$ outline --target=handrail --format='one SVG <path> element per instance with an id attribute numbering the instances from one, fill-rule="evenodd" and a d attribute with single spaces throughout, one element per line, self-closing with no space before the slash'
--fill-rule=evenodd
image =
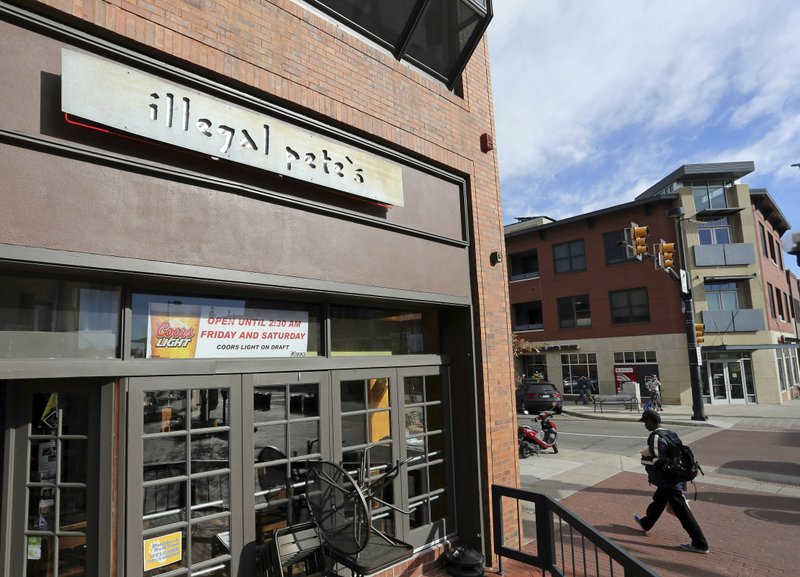
<path id="1" fill-rule="evenodd" d="M 616 574 L 615 567 L 620 567 L 622 577 L 658 577 L 657 573 L 549 496 L 527 490 L 493 484 L 491 488 L 493 516 L 493 538 L 494 552 L 500 557 L 499 568 L 502 574 L 502 558 L 509 558 L 524 564 L 542 569 L 543 573 L 563 577 L 589 574 L 586 569 L 591 565 L 595 566 L 594 574 L 600 574 L 601 560 L 605 575 L 606 563 L 612 577 Z M 536 553 L 523 551 L 522 533 L 516 550 L 507 544 L 504 529 L 503 497 L 515 500 L 515 513 L 520 516 L 523 512 L 519 502 L 533 503 L 535 508 Z M 556 532 L 556 519 L 559 523 Z M 523 526 L 520 518 L 519 527 Z M 587 547 L 587 540 L 592 547 Z"/>

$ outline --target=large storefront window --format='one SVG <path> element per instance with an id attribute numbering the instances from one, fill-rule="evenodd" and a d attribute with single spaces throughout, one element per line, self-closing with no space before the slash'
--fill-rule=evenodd
<path id="1" fill-rule="evenodd" d="M 562 375 L 563 379 L 564 392 L 573 393 L 580 376 L 585 376 L 589 378 L 592 383 L 592 387 L 596 393 L 599 389 L 597 359 L 596 353 L 572 353 L 570 354 L 561 354 Z"/>
<path id="2" fill-rule="evenodd" d="M 322 346 L 319 306 L 309 304 L 247 299 L 220 299 L 175 295 L 133 294 L 131 354 L 134 358 L 275 358 L 319 356 Z"/>
<path id="3" fill-rule="evenodd" d="M 439 354 L 439 341 L 438 316 L 435 311 L 422 311 L 390 310 L 335 306 L 331 310 L 331 354 L 335 356 L 358 355 L 384 355 Z"/>
<path id="4" fill-rule="evenodd" d="M 82 282 L 0 275 L 0 358 L 88 358 L 97 359 L 118 358 L 120 353 L 120 341 L 119 336 L 121 291 L 120 287 Z"/>

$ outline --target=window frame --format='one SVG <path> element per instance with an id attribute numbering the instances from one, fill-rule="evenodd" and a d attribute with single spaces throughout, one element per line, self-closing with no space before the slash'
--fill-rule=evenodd
<path id="1" fill-rule="evenodd" d="M 560 298 L 556 299 L 556 307 L 559 325 L 559 329 L 587 328 L 592 326 L 591 315 L 591 306 L 589 294 L 582 294 L 573 296 Z M 567 306 L 571 313 L 569 318 L 561 315 L 567 310 Z"/>
<path id="2" fill-rule="evenodd" d="M 741 290 L 738 283 L 733 282 L 723 283 L 725 282 L 717 283 L 704 283 L 704 291 L 706 302 L 708 306 L 708 310 L 738 310 L 742 308 L 741 298 Z M 736 307 L 732 308 L 725 306 L 726 296 L 733 294 L 736 305 Z M 712 306 L 712 302 L 716 302 L 716 306 Z"/>
<path id="3" fill-rule="evenodd" d="M 614 265 L 637 260 L 629 251 L 625 245 L 625 230 L 621 229 L 616 231 L 610 231 L 603 234 L 603 240 L 605 260 L 606 265 Z"/>
<path id="4" fill-rule="evenodd" d="M 563 274 L 571 272 L 585 271 L 587 267 L 584 238 L 574 240 L 552 245 L 553 262 L 554 274 Z M 557 253 L 562 250 L 566 250 L 566 256 L 559 256 Z M 566 269 L 560 270 L 560 263 L 568 265 Z"/>
<path id="5" fill-rule="evenodd" d="M 512 308 L 513 320 L 512 330 L 516 332 L 537 330 L 541 330 L 544 328 L 542 303 L 540 299 L 539 301 L 529 301 L 521 303 L 515 303 Z M 520 311 L 528 313 L 532 312 L 535 315 L 537 307 L 536 306 L 538 303 L 538 311 L 539 323 L 519 324 Z M 533 320 L 529 315 L 528 320 Z"/>
<path id="6" fill-rule="evenodd" d="M 510 254 L 508 258 L 509 278 L 510 281 L 521 280 L 532 278 L 538 278 L 540 275 L 539 270 L 538 249 L 531 250 Z M 525 263 L 531 265 L 535 262 L 535 266 L 530 266 L 531 270 L 527 270 Z"/>
<path id="7" fill-rule="evenodd" d="M 652 319 L 649 304 L 649 292 L 647 287 L 638 287 L 634 288 L 614 291 L 609 291 L 609 300 L 611 323 L 615 325 L 649 323 Z M 634 309 L 646 307 L 646 318 L 634 315 Z M 645 298 L 643 304 L 633 302 L 633 296 L 643 294 Z M 626 303 L 623 305 L 615 304 L 615 297 L 620 296 L 625 297 Z M 623 317 L 617 313 L 628 310 L 624 320 L 619 320 Z"/>

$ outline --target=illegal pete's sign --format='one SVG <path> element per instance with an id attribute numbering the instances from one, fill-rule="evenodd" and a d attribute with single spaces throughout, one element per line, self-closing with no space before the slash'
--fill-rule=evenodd
<path id="1" fill-rule="evenodd" d="M 253 309 L 225 306 L 223 314 L 219 314 L 219 307 L 198 305 L 165 303 L 150 303 L 149 310 L 147 358 L 231 358 L 254 357 L 303 357 L 307 355 L 308 337 L 308 313 L 304 311 Z"/>
<path id="2" fill-rule="evenodd" d="M 255 111 L 228 103 L 202 93 L 113 62 L 62 48 L 62 111 L 67 113 L 161 142 L 323 186 L 388 205 L 403 206 L 402 172 L 399 166 L 376 155 Z"/>

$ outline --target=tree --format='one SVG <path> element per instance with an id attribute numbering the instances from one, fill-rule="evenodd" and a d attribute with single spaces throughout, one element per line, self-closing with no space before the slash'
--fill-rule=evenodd
<path id="1" fill-rule="evenodd" d="M 539 343 L 526 340 L 521 338 L 517 334 L 512 334 L 512 349 L 514 357 L 518 358 L 526 354 L 536 354 L 545 350 L 548 344 L 544 343 Z M 524 383 L 526 375 L 518 372 L 517 362 L 514 367 L 515 373 L 515 379 L 514 377 L 516 395 L 518 402 L 525 392 L 525 387 Z M 543 379 L 542 373 L 537 372 L 529 376 L 535 381 L 539 381 Z"/>

